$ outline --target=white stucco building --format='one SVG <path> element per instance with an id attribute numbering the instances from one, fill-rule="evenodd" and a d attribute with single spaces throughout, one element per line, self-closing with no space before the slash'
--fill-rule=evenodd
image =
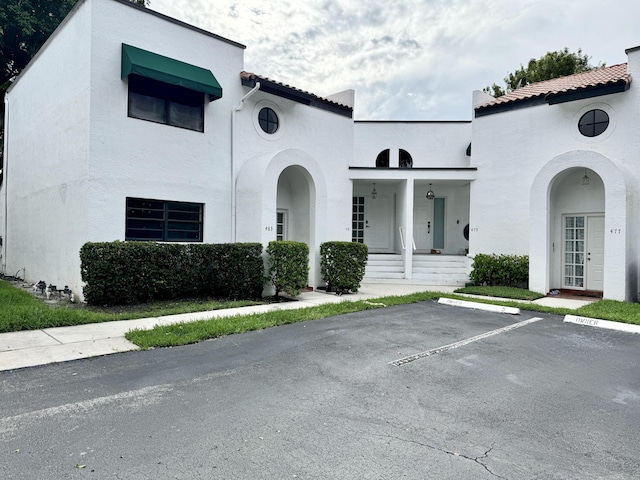
<path id="1" fill-rule="evenodd" d="M 320 287 L 319 246 L 331 240 L 364 241 L 370 248 L 368 280 L 464 285 L 472 256 L 477 253 L 530 254 L 532 289 L 545 292 L 555 288 L 601 291 L 608 298 L 637 301 L 640 146 L 633 129 L 640 112 L 639 96 L 630 79 L 640 68 L 640 51 L 629 49 L 629 64 L 525 87 L 497 100 L 476 91 L 472 122 L 368 122 L 353 120 L 353 90 L 321 97 L 243 70 L 244 46 L 122 0 L 81 0 L 10 88 L 5 99 L 5 161 L 0 196 L 0 272 L 18 273 L 29 281 L 66 285 L 81 295 L 79 249 L 87 241 L 130 240 L 267 243 L 278 238 L 305 241 L 310 247 L 309 286 Z"/>

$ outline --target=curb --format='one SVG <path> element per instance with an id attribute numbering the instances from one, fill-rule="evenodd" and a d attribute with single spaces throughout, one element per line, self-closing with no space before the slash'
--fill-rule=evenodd
<path id="1" fill-rule="evenodd" d="M 447 298 L 440 298 L 437 303 L 465 308 L 475 309 L 488 311 L 496 313 L 502 313 L 514 315 L 520 315 L 520 308 L 501 306 L 496 305 L 472 302 Z"/>
<path id="2" fill-rule="evenodd" d="M 640 334 L 640 325 L 622 323 L 599 319 L 572 315 L 566 315 L 564 318 L 564 322 L 587 326 L 602 328 L 630 333 Z"/>

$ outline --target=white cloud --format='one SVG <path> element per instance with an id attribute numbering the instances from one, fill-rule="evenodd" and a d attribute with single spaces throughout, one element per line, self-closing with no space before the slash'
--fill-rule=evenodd
<path id="1" fill-rule="evenodd" d="M 635 0 L 613 0 L 606 4 L 595 0 L 485 0 L 370 0 L 366 2 L 351 0 L 151 0 L 150 8 L 246 45 L 245 58 L 246 69 L 323 96 L 349 88 L 356 89 L 355 118 L 360 119 L 469 119 L 471 92 L 495 82 L 500 84 L 504 76 L 532 58 L 566 47 L 573 51 L 579 48 L 592 57 L 592 63 L 605 62 L 610 65 L 627 61 L 623 49 L 640 44 L 635 23 L 640 16 L 640 3 Z"/>

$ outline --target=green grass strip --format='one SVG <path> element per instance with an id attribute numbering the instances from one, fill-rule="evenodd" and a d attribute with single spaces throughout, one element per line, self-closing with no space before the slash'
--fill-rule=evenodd
<path id="1" fill-rule="evenodd" d="M 587 305 L 578 309 L 560 308 L 549 307 L 532 303 L 512 301 L 497 301 L 493 299 L 471 298 L 465 296 L 438 292 L 423 292 L 407 295 L 376 298 L 369 301 L 347 301 L 335 304 L 328 304 L 284 311 L 275 311 L 258 314 L 243 315 L 163 326 L 157 326 L 149 330 L 132 330 L 126 334 L 126 338 L 142 349 L 185 345 L 237 333 L 263 329 L 275 326 L 324 318 L 354 312 L 389 306 L 436 300 L 443 297 L 489 304 L 514 307 L 524 310 L 560 315 L 572 314 L 632 323 L 640 324 L 640 305 L 608 300 Z M 603 310 L 594 307 L 601 303 L 605 304 Z M 605 311 L 607 318 L 603 316 Z"/>

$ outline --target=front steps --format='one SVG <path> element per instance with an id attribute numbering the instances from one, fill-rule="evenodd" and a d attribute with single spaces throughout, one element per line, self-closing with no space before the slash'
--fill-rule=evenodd
<path id="1" fill-rule="evenodd" d="M 469 280 L 466 264 L 467 257 L 460 255 L 426 254 L 414 254 L 411 276 L 404 273 L 404 260 L 402 255 L 392 254 L 369 254 L 364 281 L 371 282 L 391 283 L 394 281 L 398 283 L 410 283 L 428 285 L 441 285 L 464 286 Z"/>

